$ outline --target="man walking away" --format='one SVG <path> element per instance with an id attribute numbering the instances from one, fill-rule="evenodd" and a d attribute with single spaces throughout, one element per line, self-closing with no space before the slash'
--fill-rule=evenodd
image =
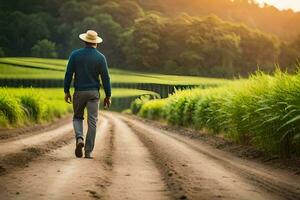
<path id="1" fill-rule="evenodd" d="M 111 98 L 111 87 L 107 64 L 105 56 L 96 49 L 98 44 L 103 41 L 94 30 L 90 30 L 85 33 L 78 35 L 80 39 L 85 42 L 85 47 L 74 51 L 70 55 L 65 76 L 64 83 L 65 101 L 68 103 L 72 103 L 72 98 L 70 92 L 70 86 L 74 73 L 74 85 L 75 91 L 73 95 L 73 111 L 74 109 L 73 123 L 76 139 L 76 146 L 75 153 L 76 157 L 82 157 L 83 155 L 82 149 L 84 146 L 85 154 L 85 158 L 92 158 L 91 154 L 93 150 L 96 133 L 96 129 L 98 117 L 99 101 L 100 93 L 99 95 L 100 83 L 99 76 L 100 74 L 106 97 L 104 100 L 104 107 L 109 107 L 111 103 L 110 96 Z M 84 108 L 87 108 L 88 127 L 85 144 L 84 143 L 83 125 L 84 113 Z"/>

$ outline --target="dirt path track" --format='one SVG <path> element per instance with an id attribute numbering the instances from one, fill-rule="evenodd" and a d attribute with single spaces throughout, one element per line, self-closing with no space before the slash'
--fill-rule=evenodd
<path id="1" fill-rule="evenodd" d="M 74 157 L 74 143 L 70 129 L 70 123 L 49 132 L 13 141 L 0 141 L 0 167 L 4 168 L 8 166 L 11 167 L 0 175 L 0 199 L 6 200 L 13 199 L 111 199 L 115 200 L 128 199 L 158 200 L 171 199 L 194 199 L 198 200 L 229 199 L 253 200 L 266 199 L 274 200 L 279 199 L 300 199 L 300 177 L 286 172 L 276 170 L 234 157 L 227 153 L 217 150 L 198 141 L 153 127 L 135 119 L 114 113 L 104 112 L 100 119 L 93 159 L 79 159 Z M 45 145 L 50 148 L 62 138 L 67 138 L 65 144 L 54 148 L 50 151 L 42 152 L 22 166 L 7 158 L 15 154 L 26 155 L 24 149 L 33 148 L 37 146 Z"/>

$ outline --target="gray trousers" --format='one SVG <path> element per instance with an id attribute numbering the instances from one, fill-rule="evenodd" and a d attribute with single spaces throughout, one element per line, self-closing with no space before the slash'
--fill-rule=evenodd
<path id="1" fill-rule="evenodd" d="M 98 118 L 99 100 L 99 91 L 95 90 L 91 90 L 93 91 L 75 91 L 74 95 L 73 96 L 73 111 L 74 109 L 73 125 L 76 139 L 80 137 L 84 139 L 83 127 L 84 113 L 84 109 L 87 108 L 87 118 L 88 126 L 86 138 L 85 143 L 85 152 L 89 152 L 89 153 L 93 151 L 95 138 L 96 134 L 96 130 Z"/>

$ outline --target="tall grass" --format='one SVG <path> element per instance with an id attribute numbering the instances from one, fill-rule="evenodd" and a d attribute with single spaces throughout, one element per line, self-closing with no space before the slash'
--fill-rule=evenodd
<path id="1" fill-rule="evenodd" d="M 19 104 L 19 100 L 10 95 L 8 92 L 4 91 L 2 91 L 0 95 L 0 123 L 1 125 L 10 124 L 19 124 L 23 122 L 22 119 L 24 118 L 25 114 L 23 111 L 24 111 L 20 103 Z"/>
<path id="2" fill-rule="evenodd" d="M 160 99 L 156 99 L 147 103 L 143 106 L 142 106 L 140 111 L 139 114 L 144 117 L 156 120 L 156 119 L 160 119 L 164 117 L 164 114 L 163 109 L 166 104 L 166 101 Z"/>
<path id="3" fill-rule="evenodd" d="M 171 124 L 186 126 L 198 129 L 205 129 L 212 133 L 217 134 L 223 133 L 227 137 L 231 139 L 242 143 L 255 145 L 260 148 L 271 153 L 280 154 L 285 157 L 295 154 L 300 155 L 300 72 L 296 75 L 291 75 L 278 71 L 272 76 L 261 73 L 254 74 L 247 80 L 238 80 L 224 86 L 216 88 L 202 89 L 196 89 L 177 91 L 166 99 L 157 101 L 149 101 L 143 104 L 139 113 L 141 116 L 153 119 L 165 119 Z M 159 110 L 159 112 L 154 112 L 154 110 Z"/>
<path id="4" fill-rule="evenodd" d="M 26 88 L 28 89 L 0 88 L 0 127 L 17 127 L 26 125 L 34 123 L 39 123 L 51 121 L 55 118 L 60 117 L 72 111 L 72 107 L 64 102 L 62 92 L 58 94 L 58 90 L 45 90 Z"/>
<path id="5" fill-rule="evenodd" d="M 35 88 L 0 88 L 0 128 L 7 127 L 17 127 L 24 126 L 30 124 L 48 122 L 56 118 L 60 118 L 66 114 L 72 112 L 72 105 L 68 104 L 64 101 L 64 93 L 62 88 L 49 88 L 45 89 Z M 118 88 L 114 88 L 112 92 L 113 94 L 112 101 L 112 105 L 111 109 L 116 110 L 127 109 L 129 106 L 131 101 L 137 97 L 144 95 L 148 95 L 154 98 L 160 97 L 157 93 L 150 91 L 132 89 Z M 100 92 L 101 102 L 101 106 L 105 95 L 103 89 Z M 129 99 L 127 103 L 127 98 Z"/>

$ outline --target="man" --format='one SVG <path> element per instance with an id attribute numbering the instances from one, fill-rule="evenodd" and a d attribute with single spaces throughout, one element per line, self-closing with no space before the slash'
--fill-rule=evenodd
<path id="1" fill-rule="evenodd" d="M 98 44 L 103 41 L 94 30 L 88 30 L 86 33 L 78 35 L 80 39 L 85 42 L 85 47 L 77 50 L 73 51 L 69 59 L 65 76 L 64 83 L 65 101 L 68 103 L 72 103 L 72 98 L 70 92 L 70 85 L 74 74 L 75 75 L 74 82 L 75 91 L 73 95 L 73 111 L 74 109 L 73 123 L 76 139 L 76 144 L 75 153 L 76 157 L 82 157 L 83 155 L 82 149 L 84 146 L 85 154 L 85 158 L 92 158 L 91 156 L 94 146 L 98 116 L 100 80 L 98 79 L 100 74 L 106 97 L 104 100 L 104 107 L 108 108 L 111 103 L 110 96 L 111 98 L 111 90 L 109 73 L 105 56 L 96 49 Z M 85 108 L 87 108 L 88 127 L 85 144 L 84 143 L 83 127 L 84 111 Z"/>

